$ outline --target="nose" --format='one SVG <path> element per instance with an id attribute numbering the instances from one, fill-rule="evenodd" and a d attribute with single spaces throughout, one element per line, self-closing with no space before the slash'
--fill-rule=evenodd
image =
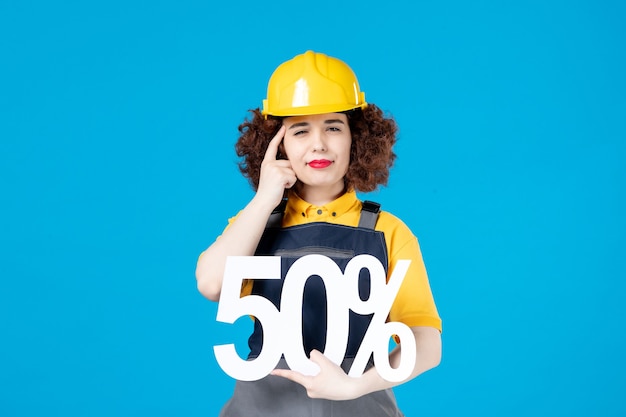
<path id="1" fill-rule="evenodd" d="M 327 150 L 326 143 L 326 139 L 323 131 L 320 130 L 316 128 L 312 136 L 312 147 L 313 151 L 318 152 L 322 152 Z"/>

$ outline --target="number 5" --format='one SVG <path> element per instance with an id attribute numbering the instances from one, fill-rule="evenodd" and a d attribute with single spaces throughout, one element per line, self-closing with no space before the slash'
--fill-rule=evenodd
<path id="1" fill-rule="evenodd" d="M 262 350 L 257 358 L 253 360 L 242 360 L 236 352 L 234 344 L 214 345 L 214 352 L 218 363 L 225 373 L 238 380 L 247 381 L 259 380 L 267 375 L 275 368 L 282 354 L 279 344 L 281 340 L 281 334 L 279 311 L 270 301 L 263 297 L 255 295 L 240 297 L 242 283 L 244 279 L 280 279 L 281 275 L 280 257 L 268 256 L 232 256 L 227 257 L 216 321 L 232 324 L 239 318 L 246 315 L 251 315 L 262 323 L 264 333 Z"/>

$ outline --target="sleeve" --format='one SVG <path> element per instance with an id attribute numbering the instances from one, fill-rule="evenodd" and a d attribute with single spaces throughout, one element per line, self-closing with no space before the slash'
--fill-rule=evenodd
<path id="1" fill-rule="evenodd" d="M 398 220 L 399 224 L 395 227 L 391 233 L 386 233 L 386 239 L 392 240 L 388 242 L 389 256 L 389 277 L 399 260 L 410 260 L 411 262 L 389 314 L 389 320 L 403 323 L 411 327 L 418 326 L 434 327 L 442 332 L 442 321 L 438 313 L 417 238 L 412 233 L 405 224 Z"/>

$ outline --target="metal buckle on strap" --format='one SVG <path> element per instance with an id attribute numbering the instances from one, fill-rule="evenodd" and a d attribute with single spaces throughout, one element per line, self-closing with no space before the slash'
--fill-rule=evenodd
<path id="1" fill-rule="evenodd" d="M 362 208 L 358 226 L 359 228 L 374 229 L 377 221 L 380 210 L 380 204 L 372 201 L 367 200 L 362 203 Z"/>

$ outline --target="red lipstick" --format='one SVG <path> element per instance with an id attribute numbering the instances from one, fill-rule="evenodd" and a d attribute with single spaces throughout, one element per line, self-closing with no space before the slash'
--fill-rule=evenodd
<path id="1" fill-rule="evenodd" d="M 313 160 L 308 163 L 309 166 L 315 169 L 320 169 L 325 168 L 331 165 L 332 161 L 324 159 L 319 159 L 321 160 Z"/>

